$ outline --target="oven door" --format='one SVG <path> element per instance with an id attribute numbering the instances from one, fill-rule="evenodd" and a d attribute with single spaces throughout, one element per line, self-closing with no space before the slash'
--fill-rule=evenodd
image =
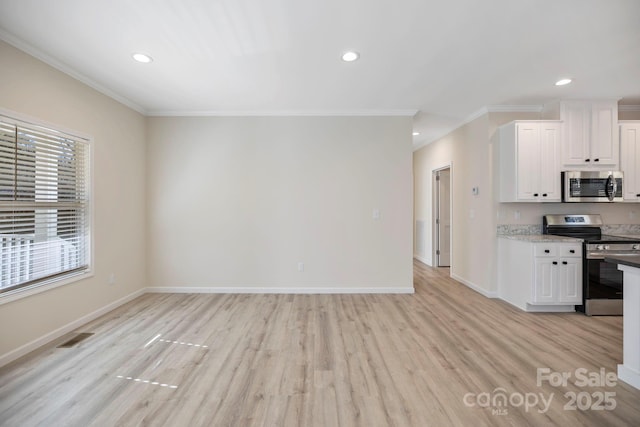
<path id="1" fill-rule="evenodd" d="M 601 259 L 587 259 L 587 291 L 585 295 L 585 299 L 622 299 L 623 295 L 623 272 L 618 269 L 616 264 L 608 263 Z"/>
<path id="2" fill-rule="evenodd" d="M 619 171 L 566 171 L 562 173 L 562 190 L 563 202 L 616 202 L 623 201 L 623 173 Z"/>
<path id="3" fill-rule="evenodd" d="M 583 311 L 588 315 L 623 315 L 623 275 L 622 271 L 618 270 L 616 264 L 608 263 L 601 258 L 594 259 L 585 259 L 584 272 L 584 281 L 583 294 L 584 302 Z"/>

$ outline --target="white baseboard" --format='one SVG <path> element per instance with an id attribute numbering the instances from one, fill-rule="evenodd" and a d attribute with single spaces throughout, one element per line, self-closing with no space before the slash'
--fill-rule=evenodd
<path id="1" fill-rule="evenodd" d="M 414 255 L 414 259 L 415 259 L 428 266 L 432 267 L 432 265 L 428 262 L 426 258 L 422 257 L 423 256 Z"/>
<path id="2" fill-rule="evenodd" d="M 0 367 L 10 363 L 15 360 L 78 328 L 87 323 L 101 316 L 138 297 L 145 293 L 144 288 L 117 300 L 99 309 L 80 318 L 18 348 L 0 356 Z"/>
<path id="3" fill-rule="evenodd" d="M 624 382 L 637 389 L 640 389 L 640 373 L 629 367 L 623 364 L 617 364 L 617 371 L 618 379 Z"/>
<path id="4" fill-rule="evenodd" d="M 149 293 L 218 293 L 241 294 L 413 294 L 416 290 L 412 287 L 309 287 L 149 287 L 144 290 Z"/>
<path id="5" fill-rule="evenodd" d="M 461 277 L 451 273 L 451 278 L 461 283 L 479 293 L 488 298 L 498 298 L 498 291 L 489 291 Z"/>
<path id="6" fill-rule="evenodd" d="M 526 308 L 525 311 L 530 312 L 543 312 L 560 313 L 575 312 L 575 305 L 538 305 L 526 304 Z"/>

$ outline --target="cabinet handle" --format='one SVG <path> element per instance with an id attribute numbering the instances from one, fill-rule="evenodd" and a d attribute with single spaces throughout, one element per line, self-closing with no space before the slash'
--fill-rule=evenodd
<path id="1" fill-rule="evenodd" d="M 542 195 L 543 197 L 547 197 L 547 193 L 543 193 Z"/>
<path id="2" fill-rule="evenodd" d="M 636 197 L 640 197 L 640 194 L 636 194 Z"/>
<path id="3" fill-rule="evenodd" d="M 567 261 L 563 261 L 562 263 L 563 265 L 567 265 L 569 263 Z"/>
<path id="4" fill-rule="evenodd" d="M 599 162 L 599 158 L 595 158 L 597 159 L 594 159 L 594 162 Z"/>
<path id="5" fill-rule="evenodd" d="M 575 254 L 575 250 L 572 249 L 568 251 L 573 254 L 574 252 Z"/>
<path id="6" fill-rule="evenodd" d="M 559 263 L 557 261 L 553 261 L 552 263 L 553 265 L 557 265 Z"/>
<path id="7" fill-rule="evenodd" d="M 585 159 L 585 162 L 590 162 L 590 159 Z"/>
<path id="8" fill-rule="evenodd" d="M 540 195 L 538 193 L 534 193 L 533 195 L 534 197 L 538 197 Z"/>
<path id="9" fill-rule="evenodd" d="M 550 250 L 546 249 L 543 251 L 546 253 L 550 253 Z"/>

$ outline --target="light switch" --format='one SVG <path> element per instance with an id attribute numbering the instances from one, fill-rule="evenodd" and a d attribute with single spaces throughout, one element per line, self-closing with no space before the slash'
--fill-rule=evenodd
<path id="1" fill-rule="evenodd" d="M 372 212 L 372 218 L 375 220 L 379 220 L 380 218 L 380 210 L 376 208 L 374 208 Z"/>

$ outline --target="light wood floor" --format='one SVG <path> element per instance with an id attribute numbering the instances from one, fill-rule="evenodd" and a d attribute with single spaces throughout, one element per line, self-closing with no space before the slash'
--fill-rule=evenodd
<path id="1" fill-rule="evenodd" d="M 488 299 L 449 278 L 447 269 L 434 269 L 415 262 L 416 295 L 216 295 L 148 294 L 84 326 L 77 331 L 96 333 L 74 348 L 47 347 L 0 370 L 0 424 L 4 426 L 109 426 L 113 425 L 220 426 L 472 426 L 487 425 L 640 426 L 640 392 L 620 382 L 614 387 L 577 387 L 573 375 L 566 386 L 536 385 L 536 368 L 573 373 L 580 367 L 592 372 L 615 372 L 622 355 L 622 319 L 618 317 L 588 317 L 578 314 L 526 314 L 500 301 Z M 566 393 L 583 393 L 582 404 L 603 391 L 614 392 L 615 410 L 565 410 Z M 518 398 L 529 393 L 552 400 L 549 410 L 541 414 L 543 403 L 526 411 Z M 479 407 L 485 397 L 499 395 L 500 389 L 513 400 L 504 407 Z"/>

